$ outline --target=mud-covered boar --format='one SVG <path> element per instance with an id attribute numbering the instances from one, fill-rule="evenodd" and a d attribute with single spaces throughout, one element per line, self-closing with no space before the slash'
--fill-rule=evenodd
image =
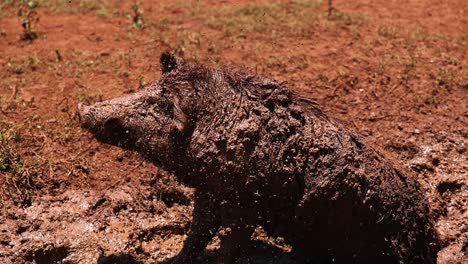
<path id="1" fill-rule="evenodd" d="M 137 93 L 79 108 L 82 126 L 90 131 L 101 141 L 137 151 L 157 165 L 171 172 L 183 183 L 196 188 L 192 227 L 181 252 L 168 262 L 175 263 L 193 263 L 219 229 L 221 242 L 218 263 L 233 263 L 244 245 L 250 238 L 257 225 L 261 225 L 270 236 L 281 236 L 292 246 L 294 255 L 302 261 L 316 263 L 435 263 L 439 243 L 432 224 L 427 203 L 415 179 L 407 177 L 371 148 L 364 145 L 358 137 L 325 113 L 312 101 L 291 92 L 285 83 L 252 75 L 241 70 L 228 68 L 216 69 L 186 62 L 168 53 L 161 55 L 162 78 Z"/>

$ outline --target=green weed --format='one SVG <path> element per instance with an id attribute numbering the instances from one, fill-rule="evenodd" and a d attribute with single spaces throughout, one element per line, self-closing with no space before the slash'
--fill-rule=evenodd
<path id="1" fill-rule="evenodd" d="M 91 90 L 87 87 L 83 85 L 79 85 L 80 88 L 78 93 L 76 95 L 80 102 L 85 104 L 88 105 L 100 101 L 102 101 L 102 93 L 101 91 L 95 92 L 89 91 Z"/>
<path id="2" fill-rule="evenodd" d="M 37 6 L 36 2 L 35 1 L 31 1 L 21 0 L 20 6 L 19 6 L 17 10 L 17 14 L 20 20 L 21 25 L 23 28 L 23 32 L 21 36 L 21 40 L 28 41 L 32 41 L 38 37 L 37 33 L 33 31 L 33 24 L 36 24 L 39 20 L 37 12 L 34 10 Z"/>
<path id="3" fill-rule="evenodd" d="M 131 6 L 132 14 L 128 14 L 128 18 L 131 20 L 132 24 L 133 27 L 136 28 L 141 29 L 145 27 L 145 24 L 143 18 L 143 13 L 140 9 L 140 3 L 138 2 L 133 2 Z"/>
<path id="4" fill-rule="evenodd" d="M 11 59 L 7 62 L 7 66 L 10 70 L 13 73 L 18 74 L 22 74 L 29 71 L 33 71 L 37 70 L 39 66 L 42 62 L 37 55 L 38 54 L 35 54 L 24 57 L 23 57 Z"/>
<path id="5" fill-rule="evenodd" d="M 20 203 L 25 204 L 30 203 L 34 185 L 32 178 L 33 178 L 29 168 L 25 165 L 21 156 L 18 151 L 21 139 L 19 132 L 13 127 L 2 123 L 0 126 L 0 188 L 1 186 L 0 195 L 0 200 L 4 205 L 4 202 L 7 198 Z"/>
<path id="6" fill-rule="evenodd" d="M 115 13 L 116 7 L 116 3 L 100 0 L 72 0 L 74 1 L 66 0 L 24 0 L 30 5 L 36 7 L 45 7 L 49 8 L 58 12 L 73 13 L 93 13 L 104 16 Z"/>

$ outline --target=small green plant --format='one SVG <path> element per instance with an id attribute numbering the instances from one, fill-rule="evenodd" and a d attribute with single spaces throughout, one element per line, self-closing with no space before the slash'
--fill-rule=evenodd
<path id="1" fill-rule="evenodd" d="M 19 132 L 10 127 L 6 127 L 2 125 L 0 129 L 0 202 L 4 202 L 7 197 L 12 200 L 24 204 L 29 203 L 32 195 L 33 187 L 32 176 L 29 169 L 25 165 L 17 149 L 20 139 Z"/>
<path id="2" fill-rule="evenodd" d="M 96 102 L 102 101 L 102 94 L 100 91 L 96 93 L 90 92 L 88 87 L 84 86 L 85 85 L 78 84 L 79 88 L 80 88 L 78 94 L 77 92 L 77 97 L 81 103 L 83 103 L 87 105 L 89 105 Z"/>
<path id="3" fill-rule="evenodd" d="M 42 62 L 38 56 L 36 55 L 38 54 L 33 54 L 26 57 L 14 58 L 10 59 L 7 63 L 7 66 L 13 73 L 18 74 L 22 74 L 28 71 L 33 71 L 37 70 L 37 69 Z"/>
<path id="4" fill-rule="evenodd" d="M 410 51 L 408 60 L 404 62 L 403 63 L 402 79 L 405 83 L 406 82 L 413 78 L 415 73 L 414 72 L 416 68 L 417 63 L 417 59 L 414 53 L 414 51 Z"/>
<path id="5" fill-rule="evenodd" d="M 28 1 L 22 0 L 20 6 L 19 6 L 17 14 L 20 20 L 21 24 L 23 28 L 23 33 L 21 36 L 21 40 L 28 41 L 32 41 L 38 37 L 36 32 L 33 31 L 33 24 L 37 23 L 39 20 L 37 13 L 34 9 L 38 6 L 36 1 Z"/>
<path id="6" fill-rule="evenodd" d="M 439 69 L 438 73 L 434 76 L 434 78 L 438 86 L 450 88 L 448 87 L 451 87 L 455 81 L 455 76 L 453 72 L 443 69 Z"/>
<path id="7" fill-rule="evenodd" d="M 132 22 L 133 27 L 140 29 L 144 28 L 145 26 L 145 24 L 143 18 L 143 13 L 140 9 L 140 3 L 138 2 L 133 2 L 131 6 L 131 9 L 133 13 L 128 15 L 129 18 Z"/>
<path id="8" fill-rule="evenodd" d="M 146 84 L 145 79 L 144 81 L 144 76 L 140 75 L 135 79 L 138 81 L 138 89 L 143 89 Z"/>

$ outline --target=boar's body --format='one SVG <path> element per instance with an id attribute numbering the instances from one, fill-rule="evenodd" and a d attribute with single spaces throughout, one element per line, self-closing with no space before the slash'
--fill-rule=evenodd
<path id="1" fill-rule="evenodd" d="M 101 103 L 81 110 L 83 126 L 88 128 L 103 141 L 139 151 L 148 159 L 172 172 L 184 183 L 196 187 L 196 198 L 192 228 L 180 254 L 171 260 L 172 263 L 189 263 L 195 260 L 218 229 L 223 226 L 218 263 L 230 263 L 234 261 L 241 246 L 249 239 L 256 225 L 262 225 L 269 235 L 283 237 L 292 245 L 294 253 L 305 261 L 351 263 L 436 263 L 438 240 L 429 216 L 428 205 L 415 179 L 406 177 L 371 148 L 364 145 L 358 137 L 325 113 L 313 102 L 292 93 L 284 83 L 251 75 L 239 70 L 227 69 L 220 70 L 187 63 L 169 54 L 163 54 L 161 58 L 163 73 L 162 79 L 131 97 Z"/>

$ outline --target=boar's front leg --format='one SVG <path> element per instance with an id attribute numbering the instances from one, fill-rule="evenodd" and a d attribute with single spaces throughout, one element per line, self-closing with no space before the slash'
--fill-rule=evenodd
<path id="1" fill-rule="evenodd" d="M 218 264 L 229 264 L 234 263 L 239 256 L 241 251 L 241 247 L 245 247 L 245 246 L 250 239 L 255 227 L 253 220 L 253 216 L 255 213 L 248 215 L 244 214 L 246 210 L 242 210 L 245 211 L 241 214 L 237 214 L 232 211 L 228 212 L 230 217 L 222 219 L 222 225 L 223 229 L 220 233 L 220 240 L 221 242 L 218 256 L 217 261 Z"/>
<path id="2" fill-rule="evenodd" d="M 197 257 L 199 257 L 208 244 L 216 233 L 216 232 L 220 225 L 219 217 L 217 211 L 213 208 L 210 196 L 211 195 L 196 191 L 195 196 L 195 200 L 193 214 L 193 219 L 191 229 L 180 253 L 176 256 L 164 263 L 171 264 L 186 264 L 195 263 Z"/>

